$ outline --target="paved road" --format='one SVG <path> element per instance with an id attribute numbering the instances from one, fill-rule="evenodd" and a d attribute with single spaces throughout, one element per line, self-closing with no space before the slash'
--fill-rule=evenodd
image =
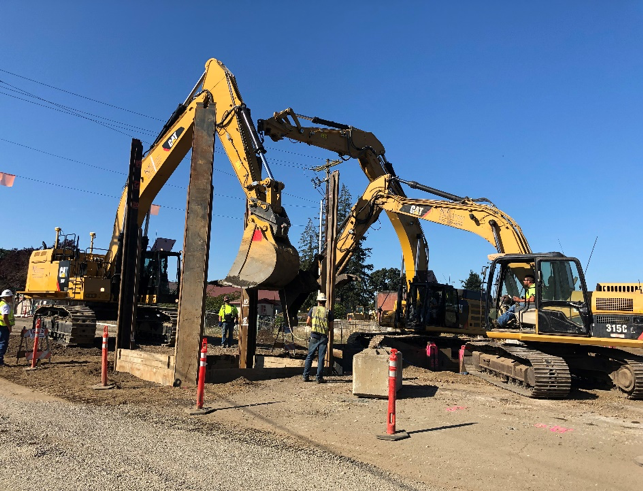
<path id="1" fill-rule="evenodd" d="M 371 490 L 428 489 L 425 485 L 407 482 L 373 467 L 316 449 L 290 445 L 285 441 L 257 431 L 239 431 L 203 422 L 188 416 L 170 417 L 145 409 L 123 406 L 112 408 L 73 404 L 51 398 L 42 398 L 32 391 L 0 379 L 0 489 L 15 491 L 39 489 L 64 490 L 144 490 L 148 491 L 256 489 L 264 491 L 313 489 L 320 490 L 367 489 Z"/>

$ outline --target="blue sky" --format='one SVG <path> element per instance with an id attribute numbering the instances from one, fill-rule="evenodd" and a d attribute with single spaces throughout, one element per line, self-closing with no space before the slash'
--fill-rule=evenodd
<path id="1" fill-rule="evenodd" d="M 643 2 L 630 1 L 516 2 L 512 1 L 282 2 L 133 2 L 42 2 L 9 0 L 3 3 L 0 68 L 0 171 L 18 175 L 13 188 L 0 187 L 4 210 L 0 248 L 39 247 L 43 240 L 52 245 L 56 225 L 81 237 L 81 247 L 89 246 L 89 232 L 97 232 L 97 246 L 107 247 L 127 167 L 132 136 L 149 143 L 173 110 L 189 93 L 209 58 L 220 58 L 236 76 L 240 91 L 255 120 L 292 106 L 298 113 L 335 120 L 376 134 L 399 175 L 454 194 L 488 198 L 519 222 L 534 251 L 561 250 L 580 259 L 584 267 L 598 237 L 587 275 L 590 288 L 598 281 L 637 281 L 642 279 L 643 235 L 640 217 L 643 143 Z M 275 178 L 286 183 L 284 203 L 292 222 L 291 240 L 296 246 L 306 222 L 317 215 L 319 195 L 311 183 L 314 173 L 301 168 L 319 165 L 335 155 L 292 142 L 267 143 L 267 157 Z M 235 257 L 242 234 L 243 194 L 224 153 L 215 153 L 213 231 L 209 278 L 224 278 Z M 423 225 L 430 247 L 430 264 L 439 279 L 456 283 L 483 267 L 493 247 L 475 235 L 427 223 Z M 155 200 L 162 210 L 151 222 L 150 235 L 182 240 L 189 158 L 184 161 Z M 392 228 L 384 215 L 367 237 L 375 268 L 399 267 L 401 251 Z M 133 126 L 119 133 L 93 122 L 24 101 L 16 90 Z M 368 184 L 355 161 L 340 165 L 340 179 L 356 199 Z M 80 98 L 15 75 L 85 96 Z M 410 196 L 424 197 L 419 191 L 407 190 Z"/>

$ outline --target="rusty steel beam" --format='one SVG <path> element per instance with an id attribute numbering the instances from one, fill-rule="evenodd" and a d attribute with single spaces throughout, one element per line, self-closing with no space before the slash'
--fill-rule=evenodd
<path id="1" fill-rule="evenodd" d="M 183 257 L 180 287 L 174 374 L 175 385 L 196 385 L 198 372 L 200 345 L 203 334 L 210 242 L 213 188 L 212 184 L 214 149 L 215 119 L 215 103 L 207 105 L 197 105 L 195 113 L 190 176 L 188 191 L 183 250 Z"/>
<path id="2" fill-rule="evenodd" d="M 327 298 L 326 307 L 332 311 L 335 298 L 335 290 L 336 270 L 335 266 L 338 211 L 339 179 L 339 172 L 334 170 L 329 177 L 327 191 L 327 209 L 326 232 L 326 255 L 325 260 L 326 264 L 325 293 Z M 324 364 L 326 373 L 331 374 L 334 360 L 333 355 L 334 329 L 329 329 L 328 340 L 328 346 Z"/>
<path id="3" fill-rule="evenodd" d="M 118 306 L 116 342 L 116 349 L 131 349 L 134 344 L 134 336 L 136 321 L 138 278 L 138 270 L 140 262 L 140 228 L 138 224 L 138 210 L 140 191 L 141 169 L 141 163 L 143 152 L 143 147 L 140 140 L 132 139 L 127 190 L 125 222 L 121 249 L 120 282 Z M 117 361 L 115 358 L 115 370 Z"/>
<path id="4" fill-rule="evenodd" d="M 253 368 L 254 358 L 256 351 L 257 327 L 258 301 L 258 289 L 242 289 L 239 331 L 239 350 L 240 354 L 239 361 L 239 368 Z"/>

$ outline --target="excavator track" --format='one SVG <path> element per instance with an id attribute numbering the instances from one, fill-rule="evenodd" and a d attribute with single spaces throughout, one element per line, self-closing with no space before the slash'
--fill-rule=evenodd
<path id="1" fill-rule="evenodd" d="M 468 349 L 473 351 L 471 362 L 467 364 L 467 371 L 495 385 L 527 397 L 534 398 L 562 399 L 567 397 L 571 388 L 571 375 L 568 366 L 563 358 L 522 346 L 496 343 L 472 342 L 467 345 Z"/>
<path id="2" fill-rule="evenodd" d="M 174 310 L 163 310 L 162 312 L 170 318 L 163 323 L 163 331 L 165 340 L 164 343 L 169 347 L 175 346 L 176 342 L 176 338 L 178 318 L 178 311 Z"/>
<path id="3" fill-rule="evenodd" d="M 643 357 L 623 349 L 602 347 L 588 347 L 588 348 L 567 354 L 563 354 L 570 368 L 572 375 L 582 383 L 587 384 L 592 388 L 596 387 L 607 389 L 611 387 L 614 391 L 618 391 L 629 399 L 638 400 L 643 399 Z"/>
<path id="4" fill-rule="evenodd" d="M 643 399 L 643 364 L 640 360 L 630 359 L 627 358 L 622 361 L 626 362 L 616 371 L 611 376 L 611 377 L 616 387 L 626 395 L 628 399 L 639 400 Z"/>
<path id="5" fill-rule="evenodd" d="M 637 356 L 629 352 L 617 349 L 612 349 L 608 351 L 604 350 L 598 354 L 603 357 L 609 357 L 613 363 L 618 365 L 611 372 L 609 376 L 616 388 L 624 394 L 629 399 L 638 400 L 643 399 L 643 357 Z"/>
<path id="6" fill-rule="evenodd" d="M 157 307 L 139 305 L 137 313 L 137 339 L 143 341 L 147 341 L 155 343 L 160 343 L 169 346 L 174 346 L 176 341 L 178 313 L 176 310 L 165 309 L 161 309 Z"/>
<path id="7" fill-rule="evenodd" d="M 40 318 L 44 327 L 48 329 L 50 338 L 61 345 L 68 346 L 93 346 L 96 330 L 96 318 L 93 310 L 87 307 L 78 305 L 53 305 L 41 307 L 35 313 L 34 320 Z"/>

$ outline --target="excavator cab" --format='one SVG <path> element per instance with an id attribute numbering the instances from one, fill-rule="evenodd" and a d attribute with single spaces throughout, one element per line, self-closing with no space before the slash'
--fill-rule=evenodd
<path id="1" fill-rule="evenodd" d="M 144 251 L 143 266 L 141 272 L 139 291 L 140 302 L 148 304 L 165 303 L 175 303 L 178 298 L 178 293 L 179 287 L 177 282 L 175 287 L 171 287 L 169 279 L 169 271 L 171 264 L 170 258 L 176 258 L 176 278 L 180 279 L 181 257 L 181 253 L 161 250 Z"/>
<path id="2" fill-rule="evenodd" d="M 588 335 L 591 318 L 589 299 L 581 266 L 576 258 L 570 258 L 558 253 L 545 254 L 518 254 L 496 255 L 491 265 L 487 289 L 486 314 L 488 330 L 517 331 L 531 333 L 560 335 L 565 334 Z M 535 280 L 535 294 L 532 301 L 523 286 L 523 281 L 526 276 L 532 276 Z M 515 303 L 513 298 L 518 297 L 525 300 Z M 514 315 L 503 316 L 509 309 Z"/>
<path id="3" fill-rule="evenodd" d="M 459 324 L 459 307 L 458 292 L 453 286 L 431 282 L 416 280 L 411 283 L 407 297 L 405 315 L 405 325 L 406 329 L 421 331 L 428 327 L 438 327 L 457 328 Z"/>

